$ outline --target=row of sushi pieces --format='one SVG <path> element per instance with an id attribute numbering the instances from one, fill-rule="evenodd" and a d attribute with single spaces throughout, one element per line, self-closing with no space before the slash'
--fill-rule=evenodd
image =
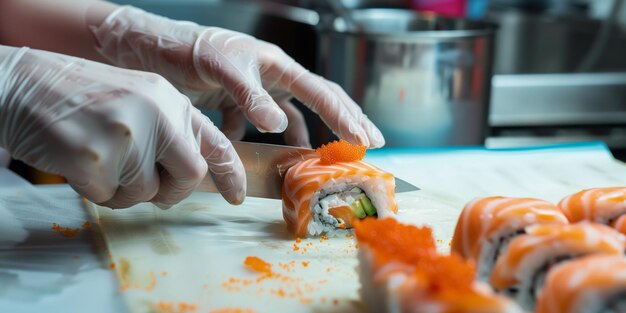
<path id="1" fill-rule="evenodd" d="M 523 198 L 490 197 L 473 200 L 465 206 L 458 221 L 451 245 L 451 253 L 445 255 L 437 253 L 430 228 L 401 225 L 393 219 L 365 220 L 356 223 L 355 230 L 359 244 L 359 273 L 361 278 L 363 299 L 371 312 L 463 312 L 618 313 L 626 312 L 626 237 L 623 233 L 626 216 L 626 187 L 588 189 L 569 196 L 556 205 L 539 199 Z"/>

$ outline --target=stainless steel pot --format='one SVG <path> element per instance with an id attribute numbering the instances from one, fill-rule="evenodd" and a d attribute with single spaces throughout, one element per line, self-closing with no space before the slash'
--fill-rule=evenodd
<path id="1" fill-rule="evenodd" d="M 319 68 L 324 76 L 340 84 L 382 131 L 389 146 L 425 146 L 482 145 L 486 137 L 493 52 L 493 27 L 484 23 L 419 15 L 408 10 L 396 9 L 366 9 L 352 11 L 351 16 L 357 25 L 356 29 L 347 29 L 345 22 L 339 17 L 321 31 Z"/>

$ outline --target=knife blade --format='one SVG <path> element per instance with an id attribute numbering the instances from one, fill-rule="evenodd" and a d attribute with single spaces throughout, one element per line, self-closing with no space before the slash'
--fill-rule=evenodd
<path id="1" fill-rule="evenodd" d="M 289 146 L 233 141 L 233 145 L 243 164 L 247 175 L 247 196 L 275 199 L 281 199 L 281 189 L 283 176 L 289 168 L 298 162 L 319 156 L 315 151 L 316 150 Z M 395 192 L 400 193 L 418 190 L 420 189 L 407 182 L 396 177 L 395 180 Z M 219 192 L 209 174 L 207 175 L 196 191 L 215 192 Z"/>

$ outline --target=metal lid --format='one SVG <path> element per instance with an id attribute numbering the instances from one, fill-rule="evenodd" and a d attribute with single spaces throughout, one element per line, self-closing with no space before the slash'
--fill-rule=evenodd
<path id="1" fill-rule="evenodd" d="M 368 9 L 354 10 L 350 12 L 349 20 L 354 22 L 347 22 L 343 17 L 336 17 L 331 23 L 330 27 L 326 27 L 325 31 L 338 34 L 352 35 L 362 37 L 408 37 L 413 38 L 417 37 L 438 39 L 443 38 L 452 38 L 482 36 L 492 34 L 495 28 L 495 25 L 485 22 L 443 17 L 434 14 L 422 13 L 421 14 L 410 10 L 400 9 Z"/>

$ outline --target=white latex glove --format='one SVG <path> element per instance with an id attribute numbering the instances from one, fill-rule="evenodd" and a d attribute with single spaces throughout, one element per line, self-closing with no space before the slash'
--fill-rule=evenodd
<path id="1" fill-rule="evenodd" d="M 0 46 L 0 146 L 8 150 L 13 157 L 44 171 L 63 175 L 77 192 L 94 202 L 115 208 L 121 208 L 147 201 L 168 205 L 176 203 L 191 193 L 204 177 L 209 166 L 218 187 L 226 199 L 232 203 L 241 203 L 245 194 L 245 171 L 230 142 L 207 118 L 191 105 L 190 101 L 161 76 L 151 73 L 121 69 L 98 63 L 39 50 L 20 49 Z"/>
<path id="2" fill-rule="evenodd" d="M 230 139 L 237 140 L 243 136 L 245 124 L 244 116 L 262 132 L 285 132 L 287 143 L 294 145 L 309 146 L 308 132 L 302 115 L 290 101 L 293 96 L 318 114 L 337 136 L 348 141 L 372 147 L 379 147 L 385 144 L 381 133 L 363 113 L 359 106 L 337 85 L 309 72 L 287 55 L 278 47 L 247 35 L 219 28 L 199 26 L 195 23 L 176 21 L 148 13 L 133 7 L 126 6 L 117 9 L 98 27 L 91 27 L 99 46 L 95 48 L 114 65 L 159 73 L 188 95 L 195 104 L 222 111 L 225 122 L 221 129 Z"/>

